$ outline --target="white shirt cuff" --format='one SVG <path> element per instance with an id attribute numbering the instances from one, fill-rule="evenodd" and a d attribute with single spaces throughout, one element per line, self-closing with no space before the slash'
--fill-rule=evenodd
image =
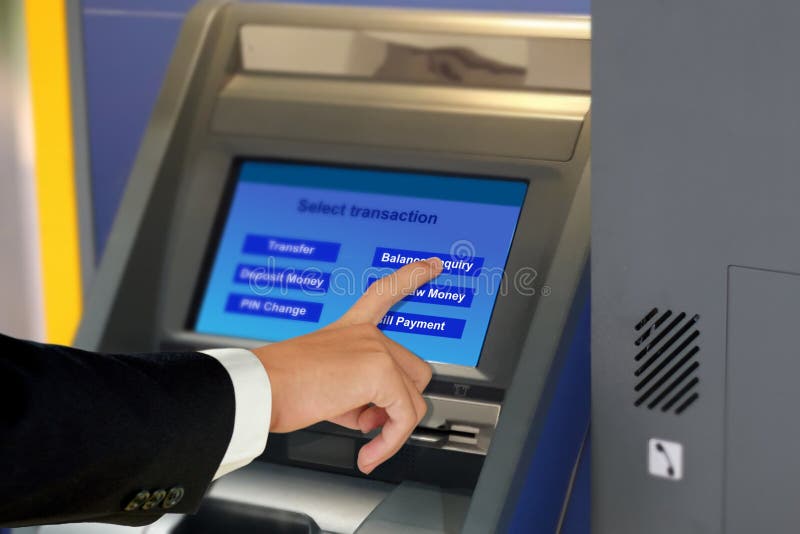
<path id="1" fill-rule="evenodd" d="M 254 459 L 262 454 L 266 446 L 271 418 L 271 390 L 269 378 L 263 366 L 254 354 L 244 349 L 209 349 L 201 352 L 217 359 L 229 373 L 233 386 L 235 398 L 235 416 L 232 434 L 227 450 L 214 476 L 214 480 L 248 464 Z"/>

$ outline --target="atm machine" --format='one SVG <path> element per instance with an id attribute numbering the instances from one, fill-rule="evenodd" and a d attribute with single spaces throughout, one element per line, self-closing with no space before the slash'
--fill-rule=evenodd
<path id="1" fill-rule="evenodd" d="M 588 346 L 573 342 L 587 327 L 587 264 L 589 243 L 590 35 L 588 18 L 216 2 L 203 2 L 187 16 L 96 278 L 76 342 L 79 347 L 107 351 L 147 351 L 259 345 L 306 333 L 333 321 L 355 301 L 370 281 L 415 258 L 437 255 L 446 262 L 443 275 L 402 302 L 380 324 L 385 333 L 430 362 L 435 376 L 425 395 L 430 410 L 403 450 L 368 477 L 357 472 L 355 457 L 366 436 L 327 423 L 287 435 L 271 434 L 263 458 L 215 483 L 197 517 L 165 519 L 173 532 L 252 531 L 372 533 L 395 532 L 557 532 L 588 425 Z"/>

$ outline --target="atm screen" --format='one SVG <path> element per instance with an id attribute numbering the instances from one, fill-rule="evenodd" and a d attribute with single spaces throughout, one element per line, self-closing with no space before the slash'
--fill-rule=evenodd
<path id="1" fill-rule="evenodd" d="M 357 300 L 371 282 L 410 262 L 435 256 L 444 260 L 443 274 L 396 305 L 377 326 L 389 336 L 425 360 L 473 367 L 477 365 L 498 293 L 508 288 L 502 277 L 527 189 L 528 182 L 272 161 L 241 160 L 236 164 L 235 181 L 230 201 L 220 221 L 219 235 L 199 297 L 194 330 L 201 333 L 276 342 L 308 333 L 336 320 Z"/>

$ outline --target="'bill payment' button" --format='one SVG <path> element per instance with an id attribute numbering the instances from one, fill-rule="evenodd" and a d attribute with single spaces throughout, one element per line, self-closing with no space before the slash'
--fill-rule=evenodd
<path id="1" fill-rule="evenodd" d="M 373 259 L 372 266 L 377 267 L 385 267 L 398 268 L 404 265 L 436 256 L 443 261 L 443 273 L 457 275 L 476 276 L 484 263 L 484 258 L 480 257 L 469 257 L 461 258 L 447 254 L 438 253 L 385 248 L 376 248 Z"/>
<path id="2" fill-rule="evenodd" d="M 339 243 L 315 241 L 248 234 L 245 239 L 243 250 L 244 254 L 250 254 L 288 257 L 330 262 L 335 262 L 338 258 L 339 251 L 341 246 Z"/>
<path id="3" fill-rule="evenodd" d="M 377 326 L 382 330 L 460 339 L 463 333 L 466 321 L 462 319 L 445 318 L 425 315 L 401 313 L 397 312 L 388 312 Z"/>
<path id="4" fill-rule="evenodd" d="M 264 316 L 311 322 L 318 322 L 323 308 L 323 304 L 282 299 L 266 298 L 248 295 L 230 294 L 226 306 L 226 312 L 237 313 L 260 316 Z"/>
<path id="5" fill-rule="evenodd" d="M 264 289 L 274 287 L 288 289 L 295 289 L 314 292 L 328 292 L 331 273 L 324 273 L 314 269 L 281 269 L 252 265 L 238 264 L 234 282 L 239 283 L 249 284 L 256 289 Z"/>
<path id="6" fill-rule="evenodd" d="M 405 297 L 403 300 L 431 304 L 436 304 L 463 307 L 470 307 L 475 293 L 475 289 L 452 286 L 445 284 L 424 284 L 416 289 L 413 293 Z M 368 286 L 375 282 L 378 278 L 370 277 L 368 280 Z"/>

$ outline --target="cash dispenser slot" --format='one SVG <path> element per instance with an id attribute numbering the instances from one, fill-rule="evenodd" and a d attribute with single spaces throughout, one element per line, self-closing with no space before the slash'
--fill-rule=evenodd
<path id="1" fill-rule="evenodd" d="M 500 404 L 429 395 L 425 397 L 429 407 L 428 413 L 409 438 L 414 442 L 426 446 L 461 452 L 485 455 L 489 448 L 501 410 Z"/>

